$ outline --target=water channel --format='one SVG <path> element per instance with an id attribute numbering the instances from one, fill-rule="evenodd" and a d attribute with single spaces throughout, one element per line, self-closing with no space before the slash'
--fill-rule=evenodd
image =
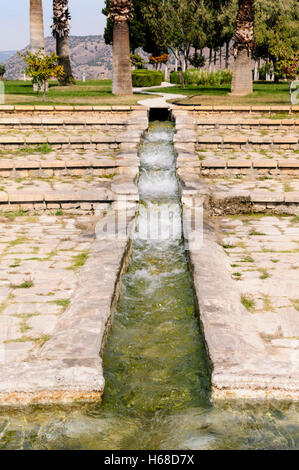
<path id="1" fill-rule="evenodd" d="M 299 447 L 299 432 L 298 428 L 299 406 L 293 403 L 266 403 L 257 405 L 233 402 L 213 405 L 210 400 L 210 373 L 202 335 L 200 331 L 191 278 L 182 233 L 181 210 L 175 168 L 175 157 L 173 149 L 174 126 L 169 122 L 153 122 L 142 144 L 139 188 L 141 200 L 133 246 L 132 258 L 124 278 L 120 298 L 104 355 L 104 364 L 106 387 L 102 404 L 92 404 L 55 407 L 34 406 L 16 410 L 0 409 L 0 449 L 103 449 L 107 450 L 198 449 L 294 449 Z"/>

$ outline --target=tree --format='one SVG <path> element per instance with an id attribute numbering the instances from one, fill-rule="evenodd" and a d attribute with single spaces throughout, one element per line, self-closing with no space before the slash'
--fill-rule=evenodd
<path id="1" fill-rule="evenodd" d="M 200 68 L 204 67 L 206 61 L 204 56 L 197 53 L 196 53 L 192 56 L 191 56 L 189 60 L 192 66 L 196 68 Z"/>
<path id="2" fill-rule="evenodd" d="M 58 64 L 58 57 L 53 51 L 50 55 L 46 55 L 43 50 L 40 50 L 35 53 L 28 52 L 25 54 L 19 54 L 25 61 L 27 65 L 25 72 L 27 76 L 31 77 L 33 84 L 37 86 L 37 90 L 43 90 L 43 101 L 45 101 L 46 94 L 47 90 L 47 83 L 50 78 L 57 78 L 58 80 L 62 79 L 64 74 L 63 68 L 64 67 Z"/>
<path id="3" fill-rule="evenodd" d="M 130 55 L 129 24 L 133 18 L 133 7 L 130 0 L 110 0 L 110 10 L 109 17 L 113 24 L 113 75 L 112 92 L 117 95 L 133 95 L 132 84 L 132 77 Z"/>
<path id="4" fill-rule="evenodd" d="M 238 0 L 227 0 L 221 1 L 217 9 L 218 13 L 217 20 L 220 26 L 219 30 L 220 38 L 221 36 L 220 44 L 226 46 L 225 57 L 225 68 L 227 69 L 229 68 L 230 46 L 231 40 L 234 38 L 236 19 L 238 7 Z"/>
<path id="5" fill-rule="evenodd" d="M 139 48 L 143 48 L 144 51 L 149 53 L 154 56 L 158 56 L 168 51 L 160 48 L 159 44 L 157 44 L 149 26 L 146 21 L 144 16 L 143 9 L 148 5 L 148 0 L 131 0 L 134 9 L 132 21 L 130 23 L 130 44 L 131 52 L 134 53 Z M 110 0 L 106 0 L 106 7 L 101 11 L 108 17 L 104 35 L 106 45 L 107 44 L 113 44 L 113 23 L 109 17 L 110 5 Z M 159 5 L 162 0 L 152 0 L 152 3 Z"/>
<path id="6" fill-rule="evenodd" d="M 0 64 L 0 79 L 2 79 L 5 73 L 6 69 L 5 65 L 4 64 Z"/>
<path id="7" fill-rule="evenodd" d="M 149 25 L 157 43 L 163 48 L 171 50 L 171 51 L 178 61 L 180 65 L 182 86 L 184 87 L 184 71 L 188 63 L 192 47 L 200 38 L 200 33 L 199 24 L 204 24 L 206 20 L 206 10 L 203 0 L 165 0 L 164 2 L 160 2 L 159 6 L 150 1 L 144 11 L 144 15 Z"/>
<path id="8" fill-rule="evenodd" d="M 252 52 L 254 36 L 254 0 L 239 0 L 239 7 L 237 17 L 236 29 L 234 38 L 235 44 L 234 48 L 235 62 L 233 73 L 231 93 L 235 95 L 246 95 L 253 92 L 252 61 Z"/>
<path id="9" fill-rule="evenodd" d="M 292 49 L 277 41 L 276 45 L 271 49 L 271 54 L 276 58 L 275 65 L 275 71 L 278 77 L 287 80 L 289 84 L 290 94 L 290 98 L 292 94 L 292 82 L 296 79 L 299 74 L 299 59 L 297 55 L 294 55 Z"/>
<path id="10" fill-rule="evenodd" d="M 70 58 L 70 52 L 68 43 L 68 39 L 70 28 L 70 21 L 71 17 L 68 6 L 68 0 L 53 0 L 53 18 L 52 33 L 56 41 L 56 51 L 58 58 L 58 63 L 63 66 L 64 70 L 64 74 L 63 79 L 59 81 L 61 85 L 66 85 L 73 84 L 75 81 L 72 72 Z"/>
<path id="11" fill-rule="evenodd" d="M 274 69 L 275 80 L 278 81 L 280 77 L 276 70 L 275 64 L 277 60 L 277 55 L 273 54 L 273 51 L 278 44 L 292 51 L 292 55 L 298 54 L 299 44 L 299 30 L 298 26 L 299 20 L 299 2 L 296 0 L 255 0 L 255 43 L 254 56 L 256 60 L 261 59 L 265 60 L 269 69 Z"/>
<path id="12" fill-rule="evenodd" d="M 42 0 L 30 0 L 30 49 L 33 54 L 40 50 L 45 50 L 44 28 L 43 21 L 43 13 Z"/>

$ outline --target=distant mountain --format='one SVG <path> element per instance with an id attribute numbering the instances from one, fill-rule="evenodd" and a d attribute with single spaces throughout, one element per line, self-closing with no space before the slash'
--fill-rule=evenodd
<path id="1" fill-rule="evenodd" d="M 4 63 L 5 62 L 10 58 L 16 54 L 16 51 L 0 51 L 0 63 Z"/>
<path id="2" fill-rule="evenodd" d="M 73 72 L 76 79 L 82 79 L 83 74 L 85 74 L 86 78 L 100 78 L 102 73 L 109 79 L 112 75 L 112 47 L 105 44 L 103 36 L 70 36 L 69 41 L 71 60 Z M 15 53 L 12 57 L 5 61 L 6 69 L 5 79 L 19 79 L 23 78 L 25 66 L 24 61 L 20 56 Z M 46 37 L 46 52 L 55 51 L 56 47 L 54 38 L 50 37 Z M 24 52 L 29 49 L 27 47 L 19 52 Z"/>
<path id="3" fill-rule="evenodd" d="M 103 36 L 69 36 L 69 42 L 72 68 L 75 79 L 82 79 L 83 75 L 87 78 L 93 79 L 108 78 L 112 78 L 112 47 L 105 44 Z M 23 79 L 25 64 L 23 59 L 13 51 L 0 52 L 0 62 L 4 62 L 6 66 L 6 70 L 5 79 Z M 218 50 L 215 64 L 213 56 L 213 63 L 209 65 L 209 51 L 206 47 L 203 52 L 206 59 L 205 69 L 217 70 L 224 67 L 224 51 L 222 50 L 221 58 Z M 47 52 L 56 51 L 56 45 L 53 37 L 46 37 L 46 48 Z M 170 71 L 175 69 L 175 61 L 174 57 L 171 53 L 169 57 L 168 68 Z M 148 55 L 138 48 L 138 53 L 147 61 Z M 230 58 L 230 68 L 232 68 L 234 59 L 231 53 Z M 28 47 L 19 52 L 24 52 L 29 49 Z M 1 58 L 6 54 L 6 59 Z"/>

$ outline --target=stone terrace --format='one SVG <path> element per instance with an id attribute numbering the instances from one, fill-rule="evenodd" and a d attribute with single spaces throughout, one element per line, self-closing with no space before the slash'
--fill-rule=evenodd
<path id="1" fill-rule="evenodd" d="M 299 323 L 298 302 L 299 280 L 298 267 L 299 263 L 298 226 L 299 202 L 298 120 L 292 118 L 276 120 L 250 115 L 243 111 L 242 115 L 228 112 L 208 114 L 207 110 L 193 112 L 175 110 L 177 132 L 175 142 L 177 157 L 177 168 L 182 198 L 186 241 L 189 245 L 190 258 L 203 328 L 212 365 L 212 386 L 214 399 L 233 398 L 258 398 L 299 399 Z M 204 218 L 203 240 L 199 223 L 203 214 Z"/>
<path id="2" fill-rule="evenodd" d="M 89 113 L 80 112 L 72 114 L 61 111 L 51 114 L 25 115 L 10 117 L 2 117 L 0 121 L 0 162 L 0 211 L 21 210 L 41 211 L 46 210 L 77 210 L 92 212 L 102 203 L 111 203 L 120 197 L 133 200 L 139 200 L 136 182 L 139 166 L 138 147 L 141 136 L 147 126 L 147 111 L 138 109 L 111 112 L 110 107 L 110 112 L 105 111 Z"/>
<path id="3" fill-rule="evenodd" d="M 100 353 L 103 348 L 110 324 L 112 312 L 118 296 L 118 286 L 130 249 L 130 236 L 139 198 L 137 186 L 139 163 L 138 148 L 141 137 L 148 125 L 147 112 L 141 108 L 135 109 L 100 110 L 67 112 L 66 108 L 47 112 L 21 109 L 20 114 L 2 114 L 0 120 L 0 328 L 0 400 L 2 404 L 65 402 L 76 400 L 100 400 L 104 389 L 104 383 Z"/>

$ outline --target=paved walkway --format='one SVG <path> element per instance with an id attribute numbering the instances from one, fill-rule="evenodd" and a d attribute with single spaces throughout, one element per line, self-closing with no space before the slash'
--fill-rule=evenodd
<path id="1" fill-rule="evenodd" d="M 158 93 L 156 92 L 153 94 L 161 96 L 158 98 L 152 98 L 144 100 L 140 100 L 138 103 L 143 106 L 150 108 L 171 108 L 174 106 L 168 102 L 168 100 L 184 98 L 184 95 L 177 94 L 163 93 Z M 163 82 L 160 86 L 149 87 L 143 88 L 134 88 L 134 93 L 138 93 L 147 94 L 151 95 L 153 93 L 149 90 L 155 90 L 159 88 L 173 87 L 174 85 L 167 82 Z"/>
<path id="2" fill-rule="evenodd" d="M 298 399 L 299 387 L 298 258 L 298 172 L 297 165 L 298 149 L 286 146 L 276 149 L 265 143 L 264 148 L 212 148 L 207 140 L 199 149 L 196 144 L 202 133 L 216 139 L 220 135 L 231 140 L 239 138 L 239 134 L 269 139 L 269 135 L 276 139 L 282 132 L 288 132 L 297 139 L 296 128 L 284 131 L 283 127 L 274 132 L 271 126 L 267 129 L 220 129 L 217 125 L 211 130 L 196 127 L 193 113 L 175 110 L 177 132 L 175 138 L 175 149 L 178 155 L 177 170 L 181 186 L 185 234 L 188 245 L 201 319 L 210 358 L 213 365 L 212 378 L 212 398 L 259 398 Z M 252 171 L 242 175 L 239 169 L 250 161 L 263 160 L 262 173 Z M 272 174 L 267 169 L 267 164 L 274 159 L 284 162 L 290 170 Z M 207 218 L 202 230 L 202 205 L 206 215 L 211 208 L 214 203 L 213 218 Z M 248 212 L 251 216 L 240 215 L 241 211 Z M 223 167 L 223 161 L 231 164 Z"/>
<path id="3" fill-rule="evenodd" d="M 11 363 L 15 361 L 23 361 L 35 355 L 42 345 L 50 339 L 60 316 L 67 307 L 75 290 L 77 282 L 77 272 L 84 263 L 89 251 L 92 241 L 90 237 L 80 229 L 79 220 L 54 216 L 18 217 L 13 221 L 1 217 L 0 234 L 1 238 L 0 259 L 1 276 L 0 283 L 0 318 L 1 338 L 0 359 L 1 365 Z M 81 219 L 82 227 L 87 219 Z"/>
<path id="4" fill-rule="evenodd" d="M 100 400 L 105 386 L 100 355 L 110 323 L 111 314 L 119 292 L 118 285 L 129 247 L 129 225 L 136 215 L 138 191 L 135 183 L 139 165 L 138 148 L 140 137 L 148 126 L 147 111 L 134 111 L 129 115 L 111 118 L 110 112 L 96 116 L 100 125 L 87 124 L 86 114 L 75 115 L 76 123 L 65 129 L 61 123 L 66 118 L 60 114 L 56 122 L 54 117 L 46 130 L 40 123 L 33 125 L 34 116 L 28 116 L 28 124 L 17 124 L 20 118 L 0 130 L 0 139 L 16 139 L 13 146 L 3 144 L 0 150 L 0 373 L 0 404 L 64 402 L 78 400 Z M 65 148 L 36 145 L 41 139 L 51 137 L 55 142 L 73 138 L 74 144 Z M 92 137 L 97 135 L 104 144 L 88 144 L 88 149 L 83 146 Z M 26 148 L 23 142 L 31 139 Z M 78 146 L 75 139 L 81 140 Z"/>

